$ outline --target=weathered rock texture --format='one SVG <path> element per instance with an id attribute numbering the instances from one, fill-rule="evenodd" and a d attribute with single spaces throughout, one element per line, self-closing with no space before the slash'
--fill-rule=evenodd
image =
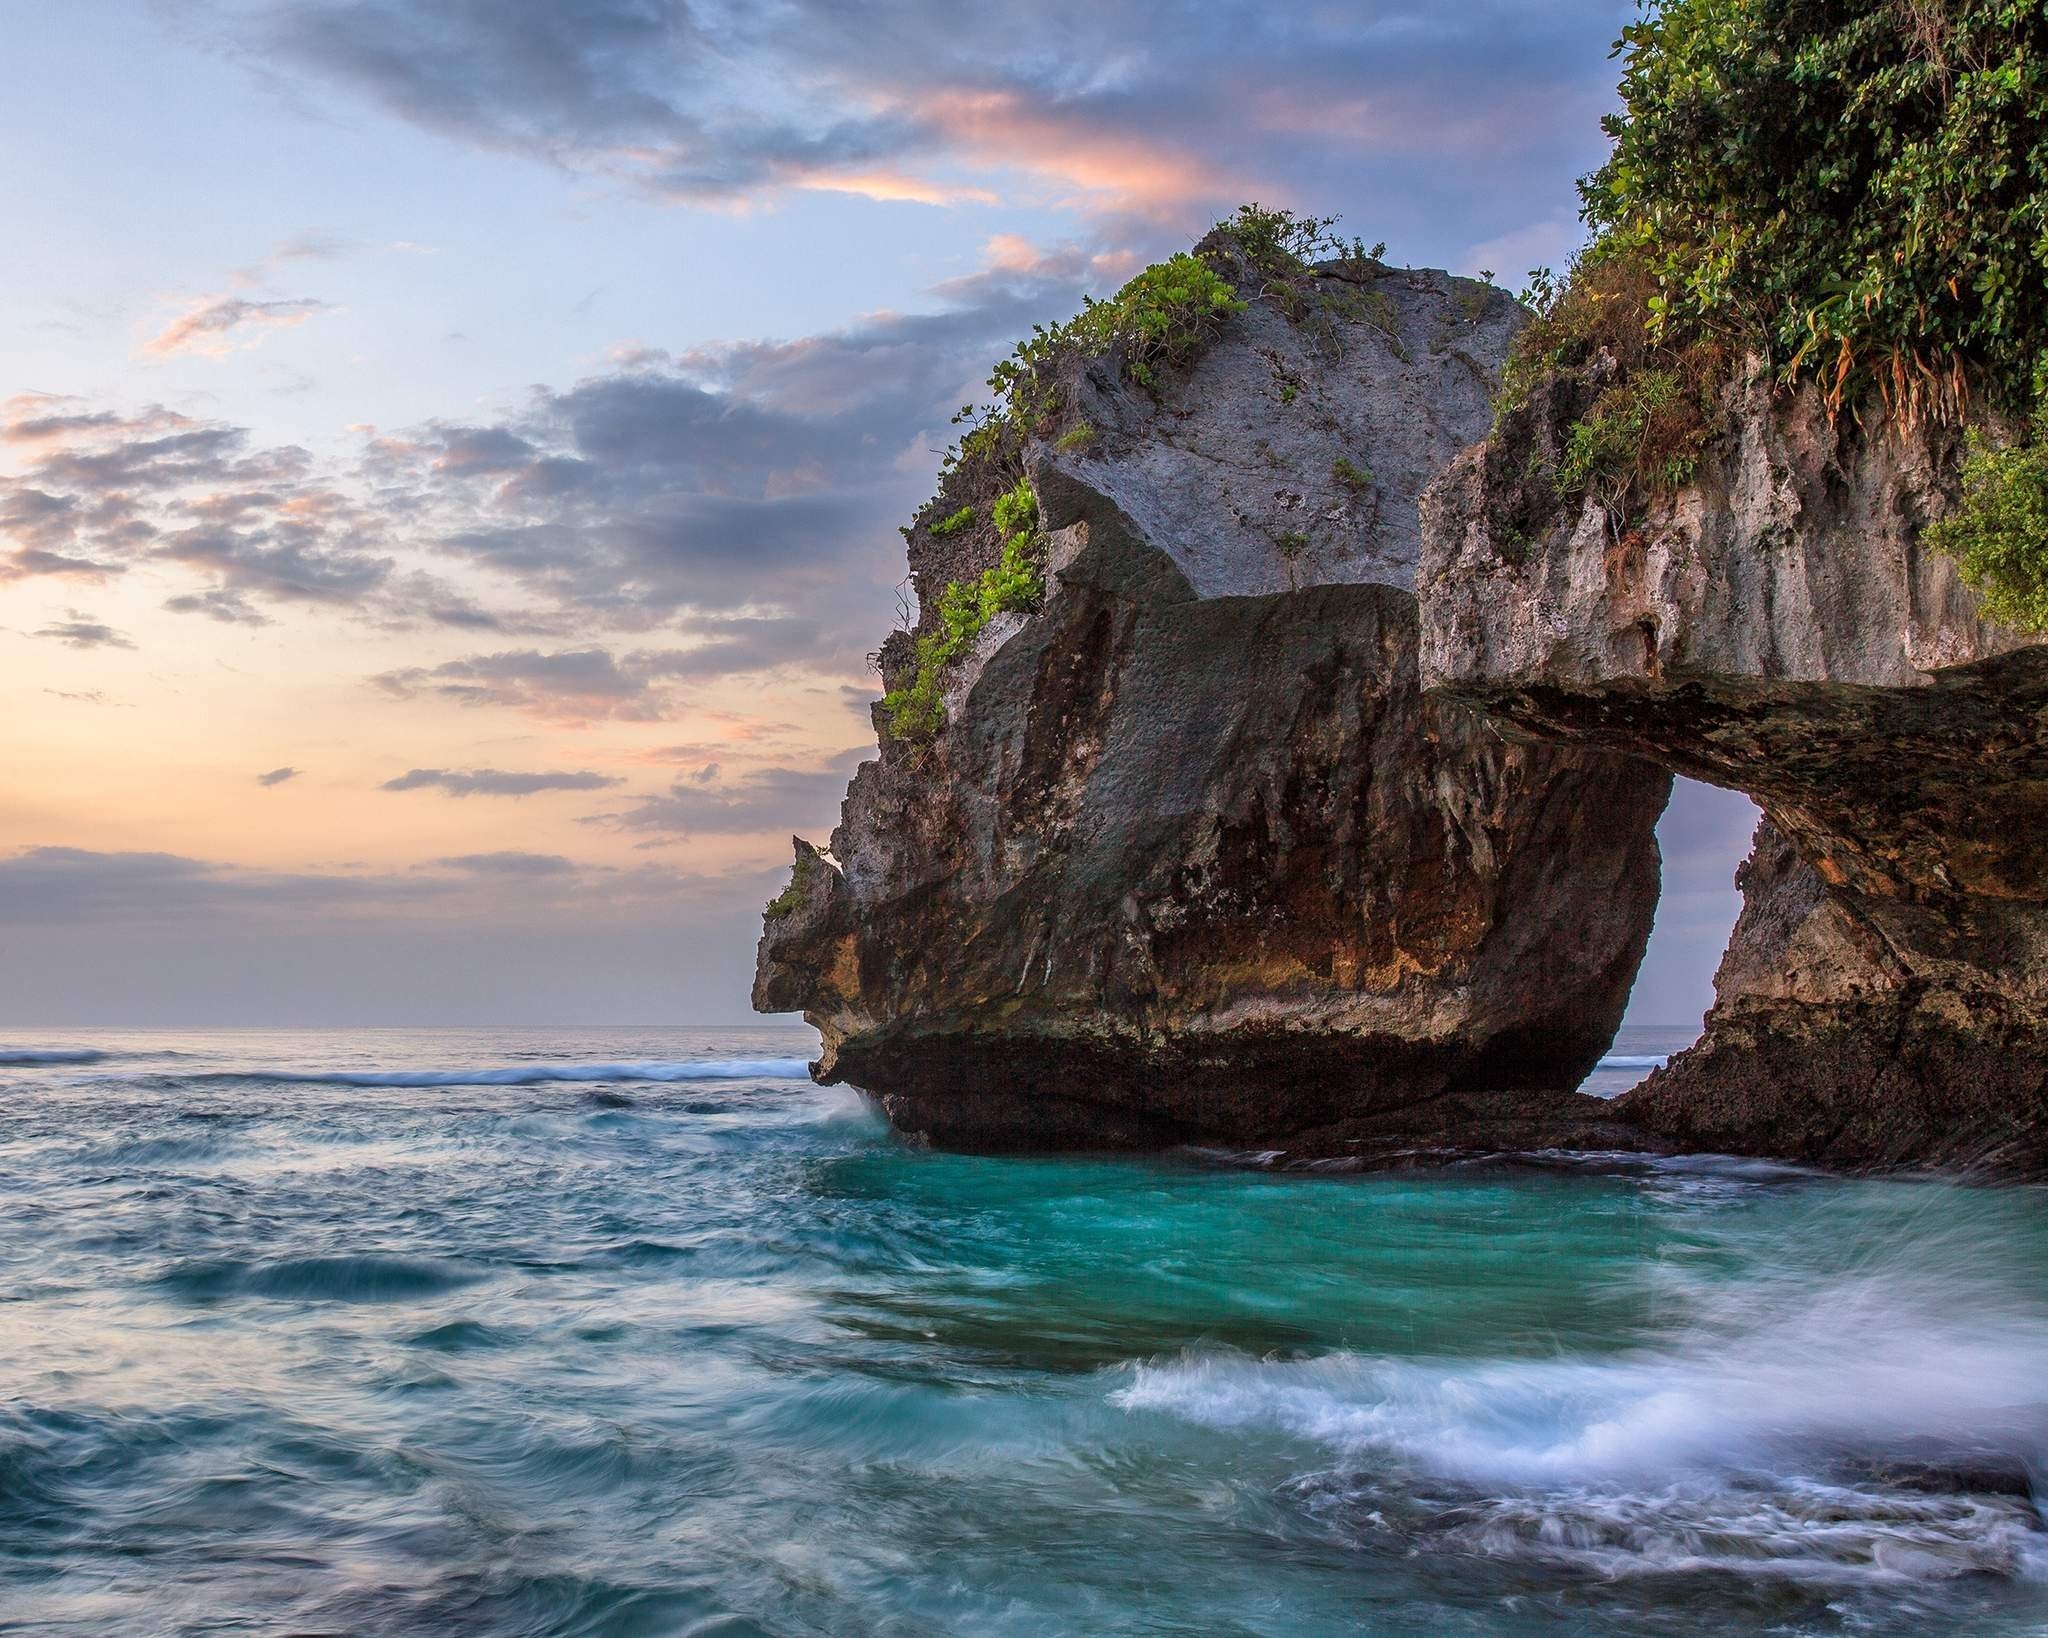
<path id="1" fill-rule="evenodd" d="M 793 905 L 769 913 L 754 994 L 763 1011 L 802 1010 L 825 1038 L 818 1076 L 878 1092 L 898 1125 L 944 1144 L 988 1148 L 1216 1143 L 1355 1153 L 1629 1141 L 1600 1104 L 1569 1093 L 1611 1039 L 1646 939 L 1656 891 L 1654 824 L 1670 783 L 1662 771 L 1592 753 L 1505 742 L 1473 713 L 1419 693 L 1414 579 L 1422 489 L 1490 421 L 1490 394 L 1517 312 L 1498 292 L 1439 274 L 1332 269 L 1256 303 L 1156 399 L 1125 384 L 1112 356 L 1076 380 L 1070 415 L 1094 433 L 1023 450 L 1047 535 L 1047 597 L 1034 615 L 1000 617 L 948 680 L 949 723 L 929 747 L 893 741 L 855 776 L 828 858 L 800 842 Z M 922 605 L 995 560 L 993 531 L 937 538 L 929 525 L 990 486 L 960 474 L 909 537 Z M 892 684 L 909 663 L 900 633 L 882 656 Z"/>
<path id="2" fill-rule="evenodd" d="M 1721 969 L 1704 1040 L 1616 1106 L 1619 1115 L 1683 1145 L 1865 1166 L 1948 1162 L 2041 1172 L 2048 1151 L 2048 649 L 1982 622 L 1951 561 L 1919 543 L 1921 525 L 1951 505 L 1954 435 L 1938 431 L 1861 433 L 1847 417 L 1834 425 L 1811 395 L 1785 402 L 1751 381 L 1728 396 L 1734 435 L 1687 488 L 1613 520 L 1597 506 L 1559 508 L 1542 476 L 1598 382 L 1562 376 L 1452 467 L 1424 503 L 1422 667 L 1425 686 L 1541 743 L 1621 751 L 1755 796 L 1767 815 L 1740 878 L 1746 905 Z"/>

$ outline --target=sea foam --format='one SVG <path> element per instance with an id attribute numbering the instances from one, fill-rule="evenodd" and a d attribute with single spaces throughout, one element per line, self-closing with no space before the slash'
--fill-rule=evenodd
<path id="1" fill-rule="evenodd" d="M 418 1088 L 601 1082 L 678 1082 L 808 1078 L 808 1062 L 799 1058 L 760 1058 L 686 1062 L 650 1061 L 571 1064 L 543 1063 L 509 1066 L 394 1071 L 290 1069 L 222 1072 L 187 1079 L 259 1081 L 375 1088 Z"/>
<path id="2" fill-rule="evenodd" d="M 1672 1316 L 1635 1347 L 1609 1354 L 1457 1361 L 1341 1353 L 1293 1361 L 1204 1353 L 1135 1366 L 1113 1402 L 1211 1428 L 1302 1440 L 1335 1465 L 1303 1482 L 1319 1496 L 1370 1500 L 1393 1482 L 1441 1493 L 1444 1546 L 1569 1563 L 1604 1575 L 1728 1567 L 1804 1580 L 1939 1578 L 1980 1571 L 2035 1576 L 2048 1564 L 2048 1536 L 2021 1491 L 2048 1478 L 2048 1310 L 2036 1276 L 1986 1263 L 1982 1249 L 1935 1226 L 1971 1206 L 1964 1190 L 1930 1189 L 1942 1210 L 1893 1226 L 1891 1244 L 1846 1243 L 1818 1267 L 1809 1255 L 1739 1274 L 1665 1269 L 1654 1298 Z"/>

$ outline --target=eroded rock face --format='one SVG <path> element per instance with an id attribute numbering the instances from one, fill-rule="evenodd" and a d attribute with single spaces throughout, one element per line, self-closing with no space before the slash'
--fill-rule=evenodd
<path id="1" fill-rule="evenodd" d="M 1444 275 L 1329 272 L 1283 302 L 1259 301 L 1156 399 L 1125 384 L 1110 358 L 1076 384 L 1076 412 L 1093 434 L 1024 451 L 1047 537 L 1047 597 L 1032 616 L 1000 616 L 949 678 L 947 726 L 928 747 L 892 740 L 855 777 L 827 858 L 801 842 L 793 906 L 770 914 L 760 949 L 756 1007 L 805 1012 L 827 1043 L 817 1074 L 879 1093 L 897 1124 L 941 1143 L 982 1149 L 1217 1142 L 1350 1153 L 1630 1141 L 1598 1104 L 1569 1093 L 1611 1039 L 1649 929 L 1658 878 L 1653 826 L 1670 783 L 1661 771 L 1598 754 L 1507 742 L 1465 708 L 1420 694 L 1413 576 L 1420 540 L 1417 500 L 1432 476 L 1489 423 L 1492 383 L 1517 315 L 1500 294 Z M 993 534 L 937 536 L 929 525 L 974 495 L 962 478 L 910 535 L 922 604 L 994 561 Z M 900 636 L 883 653 L 893 683 L 908 662 Z"/>
<path id="2" fill-rule="evenodd" d="M 1746 906 L 1721 970 L 1705 1038 L 1616 1108 L 1623 1117 L 1684 1145 L 1855 1165 L 1971 1164 L 2038 1173 L 2048 1164 L 2048 647 L 1983 622 L 1950 560 L 1919 544 L 1920 526 L 1947 509 L 1952 433 L 1860 433 L 1847 418 L 1833 424 L 1812 396 L 1779 401 L 1753 382 L 1730 393 L 1735 436 L 1687 489 L 1640 508 L 1620 527 L 1594 505 L 1547 517 L 1537 488 L 1591 386 L 1564 377 L 1536 395 L 1489 443 L 1461 456 L 1424 503 L 1422 675 L 1433 696 L 1481 707 L 1506 730 L 1550 744 L 1622 751 L 1754 796 L 1767 814 L 1740 878 Z"/>

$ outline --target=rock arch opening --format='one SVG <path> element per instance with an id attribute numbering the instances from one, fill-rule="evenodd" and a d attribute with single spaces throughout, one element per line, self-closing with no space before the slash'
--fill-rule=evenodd
<path id="1" fill-rule="evenodd" d="M 1748 795 L 1680 776 L 1657 827 L 1663 877 L 1652 929 L 1616 1039 L 1582 1089 L 1597 1096 L 1614 1097 L 1636 1086 L 1665 1061 L 1695 1044 L 1703 1034 L 1703 1020 L 1715 997 L 1714 981 L 1743 904 L 1735 873 L 1750 851 L 1761 810 Z"/>

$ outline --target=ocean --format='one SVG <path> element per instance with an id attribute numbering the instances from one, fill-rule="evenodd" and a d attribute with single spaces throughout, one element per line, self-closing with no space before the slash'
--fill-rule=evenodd
<path id="1" fill-rule="evenodd" d="M 1842 1180 L 1751 1162 L 1554 1159 L 1375 1177 L 1239 1169 L 1215 1157 L 972 1159 L 900 1145 L 859 1096 L 806 1081 L 807 1030 L 0 1031 L 0 1632 L 25 1633 L 1200 1635 L 2048 1632 L 2048 1190 Z M 1597 1083 L 1616 1091 L 1690 1034 L 1624 1036 Z"/>

